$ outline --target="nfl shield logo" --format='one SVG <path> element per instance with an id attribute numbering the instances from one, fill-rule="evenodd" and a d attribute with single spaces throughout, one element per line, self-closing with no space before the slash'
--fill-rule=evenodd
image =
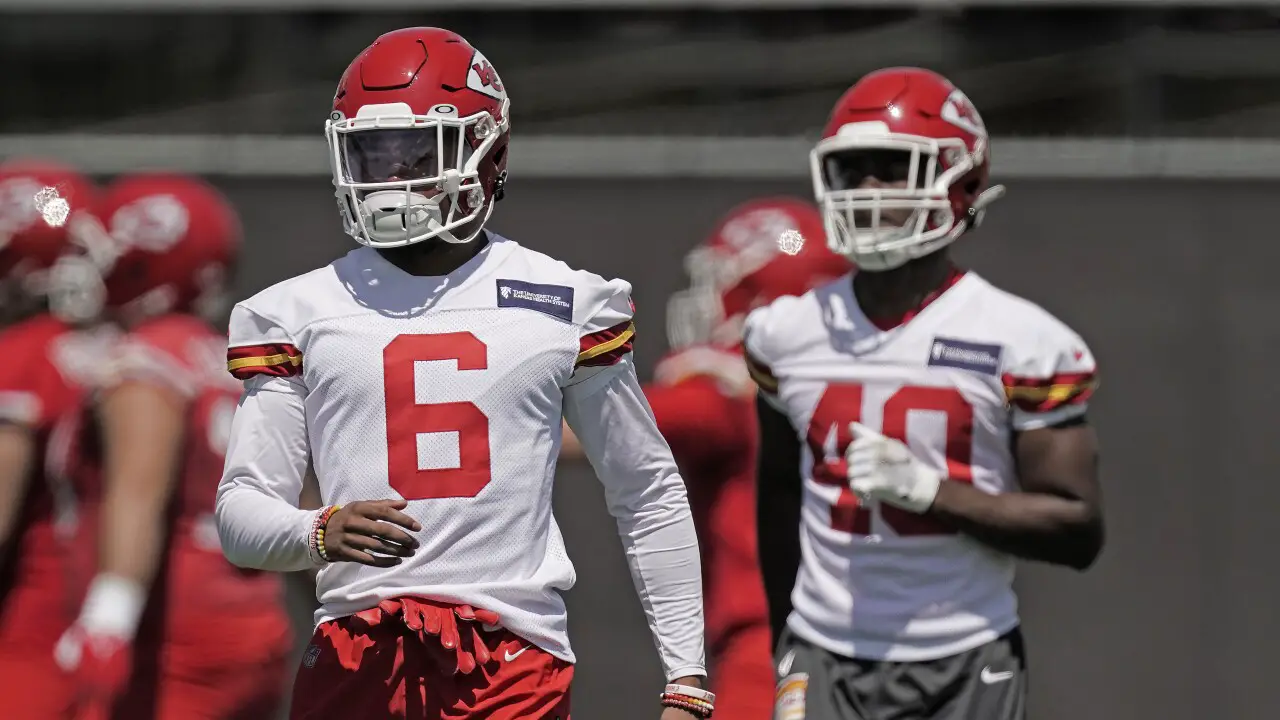
<path id="1" fill-rule="evenodd" d="M 303 664 L 306 668 L 313 668 L 319 657 L 321 650 L 317 645 L 310 645 L 307 649 L 304 655 Z"/>

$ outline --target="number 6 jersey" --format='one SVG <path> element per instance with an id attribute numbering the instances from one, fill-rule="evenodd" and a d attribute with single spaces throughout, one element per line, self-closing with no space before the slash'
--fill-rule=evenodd
<path id="1" fill-rule="evenodd" d="M 389 569 L 344 562 L 324 565 L 318 574 L 319 622 L 352 614 L 394 597 L 414 596 L 483 608 L 498 613 L 504 626 L 562 659 L 572 661 L 561 592 L 573 586 L 576 577 L 551 509 L 552 487 L 563 418 L 574 428 L 604 487 L 669 677 L 703 673 L 701 582 L 696 543 L 684 485 L 637 382 L 629 357 L 634 330 L 629 284 L 583 272 L 490 233 L 487 247 L 446 277 L 409 276 L 370 248 L 358 248 L 325 268 L 285 281 L 237 305 L 232 317 L 228 368 L 247 388 L 236 416 L 218 503 L 218 523 L 224 551 L 236 564 L 280 570 L 311 568 L 307 540 L 315 513 L 295 508 L 309 463 L 326 505 L 390 498 L 409 500 L 406 512 L 422 524 L 416 555 Z"/>
<path id="2" fill-rule="evenodd" d="M 922 661 L 957 654 L 989 642 L 1019 624 L 1013 587 L 1014 559 L 943 526 L 931 518 L 883 504 L 861 505 L 847 486 L 844 452 L 851 441 L 849 426 L 854 420 L 906 443 L 921 460 L 946 473 L 947 481 L 969 483 L 989 494 L 1018 491 L 1011 441 L 1013 433 L 1048 426 L 1082 414 L 1095 383 L 1094 359 L 1078 335 L 1035 304 L 997 289 L 976 274 L 956 272 L 948 288 L 904 323 L 886 330 L 876 326 L 859 310 L 849 276 L 798 297 L 785 297 L 753 312 L 746 321 L 745 338 L 749 367 L 765 398 L 790 418 L 802 444 L 801 564 L 792 596 L 791 629 L 804 639 L 841 656 L 894 661 Z"/>

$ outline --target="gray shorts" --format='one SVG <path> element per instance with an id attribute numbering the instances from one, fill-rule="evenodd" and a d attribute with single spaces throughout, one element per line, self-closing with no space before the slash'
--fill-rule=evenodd
<path id="1" fill-rule="evenodd" d="M 1022 635 L 1018 628 L 990 643 L 958 655 L 922 662 L 893 662 L 853 659 L 830 653 L 799 638 L 788 629 L 783 633 L 775 659 L 778 678 L 773 720 L 1024 720 L 1026 711 L 1027 672 Z"/>

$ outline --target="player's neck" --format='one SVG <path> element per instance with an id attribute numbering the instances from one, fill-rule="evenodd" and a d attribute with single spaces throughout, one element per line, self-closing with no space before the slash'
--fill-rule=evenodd
<path id="1" fill-rule="evenodd" d="M 473 258 L 489 244 L 488 232 L 481 231 L 472 242 L 459 244 L 435 240 L 397 248 L 378 249 L 377 252 L 386 260 L 408 274 L 416 276 L 439 276 L 448 275 Z"/>
<path id="2" fill-rule="evenodd" d="M 853 282 L 854 295 L 863 314 L 874 321 L 892 326 L 897 324 L 925 305 L 954 282 L 957 270 L 945 249 L 890 270 L 878 272 L 859 271 L 854 273 Z"/>

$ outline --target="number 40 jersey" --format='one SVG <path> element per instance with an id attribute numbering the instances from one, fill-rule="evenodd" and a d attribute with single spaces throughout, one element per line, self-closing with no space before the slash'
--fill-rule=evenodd
<path id="1" fill-rule="evenodd" d="M 946 474 L 948 481 L 967 483 L 992 494 L 1017 491 L 1011 434 L 1052 425 L 1083 414 L 1096 380 L 1094 359 L 1078 335 L 1039 306 L 998 289 L 974 273 L 955 272 L 949 287 L 904 323 L 886 330 L 876 326 L 858 308 L 849 275 L 799 297 L 785 297 L 753 312 L 746 321 L 745 341 L 749 367 L 766 400 L 788 416 L 801 442 L 803 500 L 800 531 L 802 555 L 788 625 L 799 636 L 831 652 L 850 657 L 907 662 L 930 660 L 964 652 L 991 641 L 1018 625 L 1017 603 L 1012 588 L 1014 559 L 947 528 L 931 518 L 883 504 L 861 505 L 847 486 L 844 452 L 851 441 L 850 424 L 855 421 L 906 443 L 920 459 Z"/>

